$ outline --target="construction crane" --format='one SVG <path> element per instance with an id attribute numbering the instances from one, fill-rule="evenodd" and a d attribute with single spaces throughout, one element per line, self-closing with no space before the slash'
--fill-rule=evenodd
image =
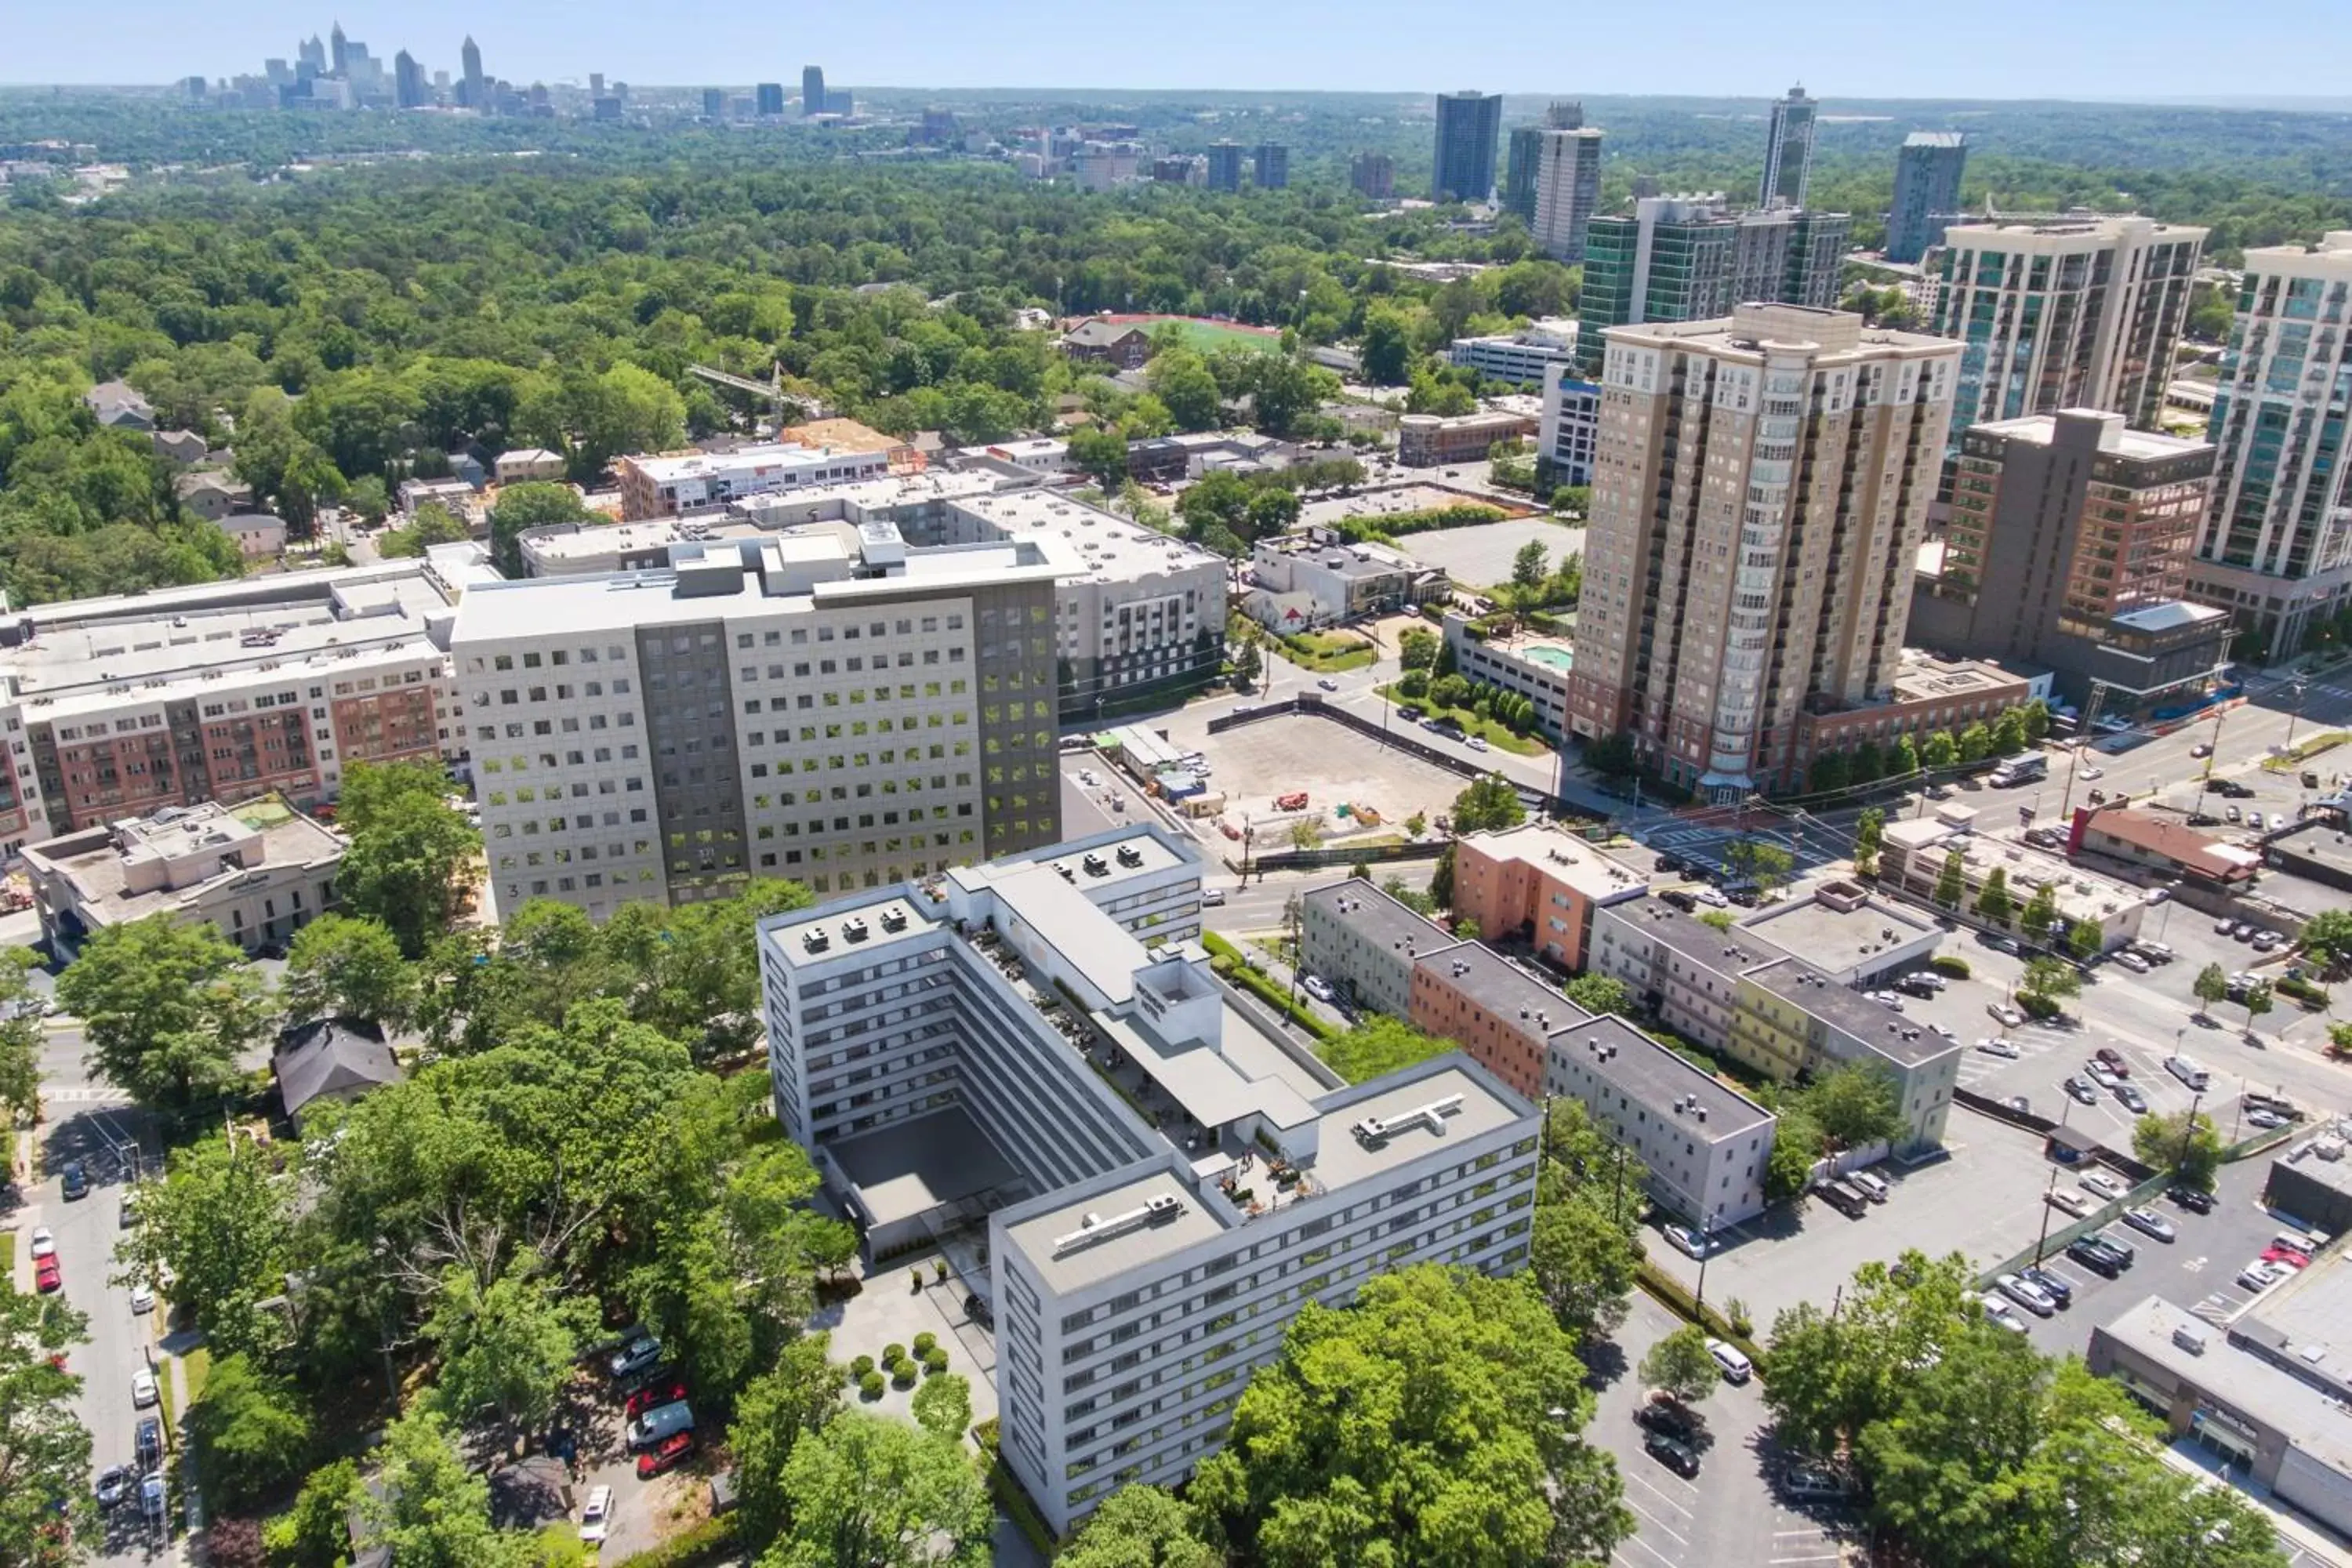
<path id="1" fill-rule="evenodd" d="M 772 364 L 771 380 L 764 383 L 698 363 L 688 365 L 688 371 L 714 384 L 769 400 L 773 427 L 780 431 L 784 426 L 784 394 L 782 386 L 781 361 Z"/>

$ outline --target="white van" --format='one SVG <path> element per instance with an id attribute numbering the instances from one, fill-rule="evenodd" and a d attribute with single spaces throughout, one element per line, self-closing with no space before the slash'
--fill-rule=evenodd
<path id="1" fill-rule="evenodd" d="M 1869 1171 L 1847 1172 L 1842 1179 L 1850 1185 L 1859 1190 L 1874 1204 L 1883 1204 L 1887 1201 L 1891 1189 L 1883 1178 Z"/>
<path id="2" fill-rule="evenodd" d="M 695 1418 L 689 1402 L 681 1400 L 645 1411 L 626 1426 L 628 1449 L 635 1451 L 651 1447 L 676 1433 L 695 1428 Z"/>
<path id="3" fill-rule="evenodd" d="M 2209 1075 L 2206 1069 L 2188 1057 L 2175 1054 L 2167 1058 L 2164 1064 L 2167 1069 L 2193 1091 L 2201 1092 L 2208 1087 Z"/>

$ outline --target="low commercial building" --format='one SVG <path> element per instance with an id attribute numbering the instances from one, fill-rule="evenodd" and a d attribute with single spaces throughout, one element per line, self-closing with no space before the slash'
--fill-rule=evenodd
<path id="1" fill-rule="evenodd" d="M 2092 1332 L 2086 1359 L 2091 1372 L 2114 1378 L 2164 1422 L 2171 1437 L 2190 1437 L 2231 1475 L 2266 1490 L 2271 1499 L 2340 1533 L 2352 1531 L 2352 1442 L 2345 1433 L 2345 1407 L 2352 1399 L 2352 1344 L 2343 1326 L 2352 1320 L 2352 1281 L 2340 1255 L 2327 1255 L 2264 1294 L 2249 1314 L 2220 1326 L 2187 1308 L 2151 1295 Z"/>
<path id="2" fill-rule="evenodd" d="M 1467 617 L 1449 613 L 1444 620 L 1443 636 L 1454 658 L 1457 672 L 1470 679 L 1528 697 L 1534 703 L 1537 729 L 1549 739 L 1560 742 L 1568 733 L 1574 638 L 1536 631 L 1519 631 L 1504 639 L 1482 635 Z"/>
<path id="3" fill-rule="evenodd" d="M 1531 822 L 1511 829 L 1474 833 L 1456 841 L 1453 908 L 1455 918 L 1475 921 L 1481 941 L 1523 941 L 1544 960 L 1573 973 L 1586 968 L 1594 910 L 1645 896 L 1648 879 L 1577 837 L 1547 824 Z"/>
<path id="4" fill-rule="evenodd" d="M 1248 464 L 1271 468 L 1286 466 L 1296 454 L 1297 448 L 1275 437 L 1253 431 L 1206 431 L 1134 440 L 1129 444 L 1128 470 L 1130 477 L 1145 484 L 1170 484 L 1226 468 L 1248 472 Z"/>
<path id="5" fill-rule="evenodd" d="M 1150 357 L 1150 333 L 1141 326 L 1131 322 L 1118 322 L 1107 320 L 1088 320 L 1065 334 L 1059 342 L 1062 351 L 1070 360 L 1111 365 L 1125 371 L 1141 370 Z"/>
<path id="6" fill-rule="evenodd" d="M 1483 461 L 1495 443 L 1537 436 L 1540 426 L 1539 416 L 1506 409 L 1492 409 L 1464 416 L 1447 416 L 1408 414 L 1401 417 L 1398 426 L 1398 461 L 1405 467 L 1432 467 Z"/>
<path id="7" fill-rule="evenodd" d="M 2050 887 L 2058 910 L 2058 935 L 2086 921 L 2098 922 L 2102 951 L 2113 951 L 2137 940 L 2146 911 L 2152 904 L 2151 890 L 2130 886 L 2015 842 L 1979 838 L 1965 827 L 1929 816 L 1887 824 L 1882 835 L 1879 883 L 1923 906 L 1934 908 L 1946 867 L 1957 854 L 1961 875 L 1961 897 L 1956 911 L 1974 923 L 2021 936 L 2021 917 L 2041 887 Z M 2012 907 L 2002 921 L 1988 921 L 1977 909 L 1978 896 L 1995 868 L 2002 869 Z"/>
<path id="8" fill-rule="evenodd" d="M 1449 363 L 1475 371 L 1483 377 L 1533 387 L 1544 385 L 1550 367 L 1573 363 L 1577 325 L 1573 319 L 1541 319 L 1512 332 L 1454 339 L 1449 348 Z"/>
<path id="9" fill-rule="evenodd" d="M 1538 435 L 1538 480 L 1555 486 L 1590 486 L 1601 426 L 1601 392 L 1599 384 L 1577 376 L 1572 363 L 1547 365 L 1542 381 L 1542 410 Z"/>
<path id="10" fill-rule="evenodd" d="M 1303 895 L 1300 935 L 1303 970 L 1329 982 L 1350 1005 L 1404 1019 L 1412 1014 L 1414 968 L 1423 958 L 1463 946 L 1462 940 L 1368 883 L 1351 879 Z"/>
<path id="11" fill-rule="evenodd" d="M 1502 1273 L 1526 1266 L 1540 1117 L 1475 1062 L 1453 1054 L 1364 1085 L 1340 1086 L 1309 1056 L 1261 1032 L 1234 1005 L 1194 942 L 1139 941 L 1107 911 L 1130 855 L 1175 857 L 1197 910 L 1199 864 L 1189 846 L 1144 826 L 950 874 L 934 891 L 911 884 L 762 921 L 758 937 L 776 1107 L 878 1255 L 937 1240 L 965 1268 L 982 1271 L 996 1326 L 1001 1451 L 1055 1530 L 1066 1531 L 1118 1485 L 1179 1483 L 1220 1446 L 1249 1373 L 1278 1354 L 1286 1325 L 1306 1301 L 1342 1304 L 1373 1274 L 1432 1260 Z"/>
<path id="12" fill-rule="evenodd" d="M 1253 551 L 1245 607 L 1250 616 L 1270 629 L 1285 634 L 1442 600 L 1451 593 L 1451 584 L 1444 568 L 1426 565 L 1394 547 L 1366 542 L 1351 542 L 1328 528 L 1310 527 L 1296 533 L 1259 539 Z"/>
<path id="13" fill-rule="evenodd" d="M 1974 722 L 1989 722 L 2007 709 L 2025 703 L 2032 693 L 2032 682 L 2018 670 L 1986 660 L 1942 658 L 1908 646 L 1901 650 L 1889 691 L 1881 697 L 1847 703 L 1822 703 L 1801 710 L 1797 718 L 1799 756 L 1806 768 L 1825 753 L 1850 752 L 1867 742 L 1885 750 L 1906 735 L 1917 742 L 1938 731 L 1958 735 Z"/>
<path id="14" fill-rule="evenodd" d="M 246 950 L 287 943 L 300 927 L 334 906 L 333 880 L 347 844 L 340 835 L 272 797 L 261 797 L 231 808 L 211 801 L 87 828 L 26 847 L 23 855 L 46 941 L 61 958 L 71 955 L 94 931 L 164 913 L 185 922 L 209 924 Z"/>
<path id="15" fill-rule="evenodd" d="M 2219 840 L 2190 826 L 2179 819 L 2119 805 L 2076 807 L 2070 826 L 2068 854 L 2087 853 L 2165 872 L 2210 888 L 2229 889 L 2251 884 L 2260 868 L 2261 858 L 2256 851 Z"/>
<path id="16" fill-rule="evenodd" d="M 726 451 L 626 456 L 614 459 L 625 521 L 672 516 L 747 497 L 886 477 L 891 469 L 887 452 L 773 442 L 743 445 Z"/>
<path id="17" fill-rule="evenodd" d="M 1858 882 L 1835 878 L 1815 883 L 1803 892 L 1763 906 L 1741 918 L 1738 929 L 1769 941 L 1783 952 L 1800 956 L 1843 986 L 1867 987 L 1892 974 L 1924 963 L 1937 950 L 1943 934 L 1939 927 L 1917 912 L 1876 896 Z"/>
<path id="18" fill-rule="evenodd" d="M 566 462 L 562 454 L 545 448 L 527 447 L 509 450 L 498 456 L 494 465 L 497 481 L 501 485 L 521 482 L 562 480 L 566 473 Z"/>

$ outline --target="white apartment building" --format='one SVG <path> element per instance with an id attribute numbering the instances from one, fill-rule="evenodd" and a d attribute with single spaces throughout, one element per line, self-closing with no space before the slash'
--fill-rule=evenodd
<path id="1" fill-rule="evenodd" d="M 1192 847 L 1141 826 L 855 900 L 765 921 L 758 937 L 779 1116 L 805 1142 L 877 1256 L 939 1239 L 951 1256 L 970 1261 L 984 1218 L 1002 1451 L 1055 1531 L 1066 1531 L 1118 1485 L 1180 1482 L 1221 1445 L 1249 1373 L 1278 1353 L 1285 1326 L 1307 1300 L 1341 1304 L 1373 1273 L 1432 1260 L 1506 1272 L 1526 1263 L 1540 1119 L 1475 1063 L 1450 1055 L 1366 1085 L 1342 1087 L 1309 1055 L 1263 1033 L 1236 1008 L 1184 930 L 1197 921 L 1199 862 Z M 1128 930 L 1114 907 L 1135 898 L 1159 901 L 1161 925 Z M 1160 1107 L 1151 1126 L 1131 1106 Z"/>
<path id="2" fill-rule="evenodd" d="M 1452 340 L 1447 355 L 1450 364 L 1476 371 L 1481 376 L 1533 387 L 1543 384 L 1551 366 L 1572 363 L 1579 324 L 1571 318 L 1549 318 L 1534 321 L 1515 331 Z"/>
<path id="3" fill-rule="evenodd" d="M 452 636 L 455 678 L 483 814 L 492 887 L 503 910 L 531 897 L 558 897 L 600 919 L 631 899 L 724 898 L 752 877 L 789 877 L 826 896 L 892 883 L 1059 837 L 1053 584 L 1079 567 L 1056 538 L 915 550 L 885 521 L 742 541 L 677 544 L 664 570 L 490 584 L 467 596 Z"/>
<path id="4" fill-rule="evenodd" d="M 2246 252 L 2244 279 L 2207 433 L 2219 453 L 2213 507 L 2200 528 L 2189 565 L 2188 593 L 2203 603 L 2232 612 L 2273 659 L 2296 652 L 2315 625 L 2352 608 L 2352 480 L 2348 480 L 2342 421 L 2352 374 L 2352 231 L 2334 231 L 2312 249 L 2297 246 L 2259 247 Z M 2238 650 L 2242 658 L 2256 647 L 2251 639 Z"/>
<path id="5" fill-rule="evenodd" d="M 1547 256 L 1571 265 L 1582 262 L 1589 224 L 1599 205 L 1602 132 L 1596 128 L 1542 129 L 1537 132 L 1538 152 L 1535 175 L 1535 212 L 1530 232 L 1537 245 Z"/>
<path id="6" fill-rule="evenodd" d="M 632 521 L 682 513 L 746 497 L 880 478 L 889 473 L 888 450 L 772 442 L 743 445 L 726 451 L 626 456 L 614 458 L 625 518 Z"/>
<path id="7" fill-rule="evenodd" d="M 1950 428 L 1953 444 L 1969 426 L 2070 408 L 2121 411 L 2137 428 L 2157 429 L 2207 229 L 2158 223 L 2144 216 L 2068 214 L 1952 225 L 1945 230 L 1937 269 L 1943 280 L 1931 331 L 1964 343 Z"/>
<path id="8" fill-rule="evenodd" d="M 1555 485 L 1589 486 L 1600 430 L 1601 395 L 1600 386 L 1576 376 L 1572 359 L 1547 365 L 1543 373 L 1542 411 L 1537 452 L 1549 469 L 1549 482 Z"/>
<path id="9" fill-rule="evenodd" d="M 96 825 L 215 800 L 241 801 L 274 790 L 302 807 L 334 799 L 352 761 L 456 760 L 466 744 L 453 724 L 446 648 L 457 603 L 471 587 L 497 577 L 478 545 L 440 546 L 425 560 L 211 584 L 32 606 L 0 620 L 0 725 L 6 736 L 8 766 L 0 772 L 0 850 L 12 858 L 26 845 Z"/>
<path id="10" fill-rule="evenodd" d="M 527 575 L 543 577 L 658 567 L 675 545 L 805 533 L 814 525 L 888 525 L 911 547 L 969 546 L 1055 539 L 1073 564 L 1055 588 L 1055 669 L 1062 721 L 1076 723 L 1128 709 L 1168 703 L 1215 679 L 1222 664 L 1227 564 L 1210 552 L 1026 480 L 973 470 L 818 487 L 733 503 L 725 513 L 533 533 L 521 542 Z"/>

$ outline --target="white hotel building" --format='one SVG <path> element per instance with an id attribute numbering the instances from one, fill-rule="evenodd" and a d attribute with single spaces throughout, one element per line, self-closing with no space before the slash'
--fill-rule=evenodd
<path id="1" fill-rule="evenodd" d="M 985 1223 L 1003 1453 L 1056 1531 L 1066 1530 L 1119 1485 L 1179 1482 L 1222 1443 L 1248 1374 L 1278 1353 L 1285 1327 L 1306 1300 L 1342 1303 L 1372 1274 L 1430 1260 L 1506 1272 L 1526 1263 L 1540 1121 L 1533 1107 L 1470 1059 L 1453 1054 L 1366 1085 L 1343 1086 L 1313 1057 L 1261 1031 L 1216 981 L 1197 942 L 1200 865 L 1192 847 L 1151 826 L 1138 826 L 762 921 L 759 942 L 777 1109 L 880 1256 L 939 1239 L 963 1257 Z"/>

